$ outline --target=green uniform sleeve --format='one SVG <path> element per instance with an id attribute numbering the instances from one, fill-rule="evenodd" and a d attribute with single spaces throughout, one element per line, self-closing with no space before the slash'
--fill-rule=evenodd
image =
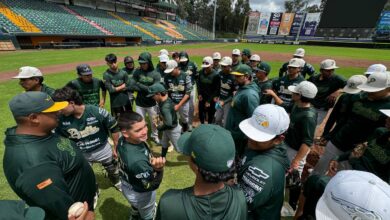
<path id="1" fill-rule="evenodd" d="M 47 216 L 53 219 L 68 219 L 67 216 L 69 207 L 75 202 L 69 193 L 69 189 L 61 170 L 56 164 L 48 162 L 25 171 L 16 181 L 16 186 L 17 194 L 31 206 L 37 206 L 45 210 Z"/>
<path id="2" fill-rule="evenodd" d="M 334 126 L 337 120 L 340 116 L 341 109 L 342 103 L 345 97 L 345 94 L 342 94 L 337 100 L 330 115 L 329 116 L 325 126 L 324 129 L 322 136 L 326 139 L 328 140 L 331 138 L 329 137 L 330 131 Z"/>
<path id="3" fill-rule="evenodd" d="M 132 174 L 138 180 L 142 183 L 143 190 L 152 191 L 158 188 L 162 180 L 163 176 L 163 171 L 159 172 L 154 171 L 150 164 L 146 161 L 144 160 L 140 160 L 135 163 L 134 162 L 132 166 L 130 166 L 130 170 Z"/>
<path id="4" fill-rule="evenodd" d="M 174 124 L 172 115 L 170 107 L 170 105 L 168 106 L 164 106 L 161 110 L 162 117 L 163 119 L 163 124 L 158 126 L 157 129 L 160 131 L 166 130 L 174 128 L 173 126 Z"/>
<path id="5" fill-rule="evenodd" d="M 316 125 L 316 117 L 308 117 L 302 121 L 302 143 L 306 144 L 309 148 L 310 147 L 313 145 L 314 136 Z"/>
<path id="6" fill-rule="evenodd" d="M 288 63 L 284 63 L 280 69 L 279 70 L 279 77 L 281 77 L 286 73 L 287 69 L 287 67 Z"/>
<path id="7" fill-rule="evenodd" d="M 251 117 L 254 111 L 259 105 L 259 95 L 256 93 L 252 93 L 248 95 L 244 101 L 245 101 L 242 106 L 247 106 L 245 107 L 246 111 L 246 118 L 247 118 Z"/>
<path id="8" fill-rule="evenodd" d="M 106 91 L 107 90 L 105 86 L 103 81 L 101 80 L 99 80 L 99 87 L 100 87 L 102 91 Z"/>
<path id="9" fill-rule="evenodd" d="M 108 111 L 102 108 L 98 108 L 99 114 L 101 116 L 103 124 L 107 130 L 108 131 L 110 131 L 112 133 L 119 132 L 119 128 L 116 120 Z"/>
<path id="10" fill-rule="evenodd" d="M 104 72 L 103 77 L 104 84 L 106 88 L 109 92 L 110 93 L 115 93 L 117 92 L 114 86 L 111 82 L 111 80 L 107 73 L 105 73 Z"/>
<path id="11" fill-rule="evenodd" d="M 214 78 L 213 76 L 212 86 L 213 90 L 209 100 L 210 104 L 216 96 L 217 97 L 218 97 L 220 89 L 221 83 L 221 82 L 220 78 L 218 74 L 215 74 Z"/>
<path id="12" fill-rule="evenodd" d="M 75 90 L 76 88 L 73 83 L 73 79 L 72 81 L 70 81 L 64 86 L 67 87 L 71 88 Z"/>
<path id="13" fill-rule="evenodd" d="M 192 90 L 192 88 L 191 77 L 187 75 L 186 74 L 185 81 L 185 86 L 186 84 L 185 93 L 186 94 L 190 95 Z"/>

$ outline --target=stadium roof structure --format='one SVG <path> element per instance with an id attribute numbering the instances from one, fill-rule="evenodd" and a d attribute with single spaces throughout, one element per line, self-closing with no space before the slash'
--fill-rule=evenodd
<path id="1" fill-rule="evenodd" d="M 178 8 L 177 4 L 175 0 L 159 0 L 158 2 L 153 4 L 153 5 L 161 7 L 164 7 L 176 9 Z"/>

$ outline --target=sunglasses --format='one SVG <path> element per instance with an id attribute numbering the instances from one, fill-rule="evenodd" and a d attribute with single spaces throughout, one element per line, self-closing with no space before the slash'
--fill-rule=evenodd
<path id="1" fill-rule="evenodd" d="M 208 65 L 211 63 L 205 62 L 201 63 L 203 64 Z"/>

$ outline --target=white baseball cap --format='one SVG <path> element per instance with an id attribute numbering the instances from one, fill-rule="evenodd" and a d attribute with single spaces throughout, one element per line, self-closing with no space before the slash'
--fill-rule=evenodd
<path id="1" fill-rule="evenodd" d="M 178 65 L 176 61 L 174 60 L 168 60 L 166 64 L 166 70 L 165 68 L 164 73 L 171 73 L 177 66 L 178 68 Z"/>
<path id="2" fill-rule="evenodd" d="M 366 72 L 365 73 L 366 75 L 370 75 L 375 72 L 386 72 L 387 70 L 386 66 L 385 66 L 382 64 L 374 64 L 372 65 L 371 65 L 368 67 Z"/>
<path id="3" fill-rule="evenodd" d="M 220 65 L 223 66 L 231 66 L 232 64 L 232 58 L 227 56 L 226 56 L 222 58 L 220 62 Z"/>
<path id="4" fill-rule="evenodd" d="M 361 171 L 350 170 L 346 171 L 339 171 L 328 183 L 323 194 L 319 200 L 316 207 L 316 220 L 350 220 L 354 219 L 369 220 L 381 220 L 390 219 L 390 186 L 378 177 L 371 173 Z"/>
<path id="5" fill-rule="evenodd" d="M 210 67 L 213 63 L 213 61 L 212 57 L 208 56 L 207 56 L 203 58 L 203 61 L 201 67 L 204 68 Z"/>
<path id="6" fill-rule="evenodd" d="M 259 142 L 263 142 L 268 141 L 272 139 L 276 136 L 282 134 L 287 131 L 290 122 L 290 118 L 284 108 L 273 104 L 265 104 L 257 107 L 254 111 L 251 117 L 242 121 L 239 125 L 239 127 L 244 134 L 249 138 L 255 141 Z"/>
<path id="7" fill-rule="evenodd" d="M 259 55 L 255 54 L 250 57 L 250 61 L 261 61 L 261 59 Z"/>
<path id="8" fill-rule="evenodd" d="M 159 61 L 161 62 L 165 62 L 169 61 L 169 56 L 164 54 L 163 54 L 159 56 Z"/>
<path id="9" fill-rule="evenodd" d="M 15 79 L 25 79 L 35 77 L 41 77 L 43 76 L 41 72 L 38 68 L 29 66 L 24 66 L 19 69 L 19 72 L 17 76 L 13 77 Z"/>
<path id="10" fill-rule="evenodd" d="M 241 56 L 241 51 L 239 49 L 235 49 L 232 51 L 232 55 L 236 55 Z"/>
<path id="11" fill-rule="evenodd" d="M 304 66 L 304 62 L 303 59 L 297 58 L 294 58 L 290 59 L 290 60 L 288 64 L 288 67 L 302 67 Z"/>
<path id="12" fill-rule="evenodd" d="M 385 89 L 389 87 L 390 83 L 390 72 L 373 72 L 368 78 L 367 82 L 358 86 L 356 87 L 366 92 L 377 92 Z"/>
<path id="13" fill-rule="evenodd" d="M 161 57 L 161 55 L 167 55 L 168 57 L 169 53 L 166 49 L 162 49 L 159 51 Z"/>
<path id="14" fill-rule="evenodd" d="M 221 54 L 219 52 L 215 52 L 214 54 L 213 52 L 212 59 L 215 60 L 220 60 L 221 58 Z"/>
<path id="15" fill-rule="evenodd" d="M 366 77 L 363 75 L 352 75 L 347 81 L 346 85 L 343 89 L 344 92 L 351 94 L 355 94 L 361 92 L 361 90 L 356 87 L 367 82 L 367 77 Z"/>
<path id="16" fill-rule="evenodd" d="M 303 48 L 300 48 L 296 49 L 295 53 L 292 55 L 298 57 L 303 58 L 305 54 L 305 50 Z"/>
<path id="17" fill-rule="evenodd" d="M 297 93 L 304 97 L 314 99 L 318 91 L 317 86 L 312 83 L 308 81 L 303 81 L 298 84 L 299 85 L 293 86 L 295 85 L 288 86 L 288 90 L 294 93 Z"/>
<path id="18" fill-rule="evenodd" d="M 338 68 L 340 67 L 336 66 L 336 64 L 335 60 L 330 59 L 326 59 L 322 61 L 320 65 L 320 69 L 321 69 L 329 70 Z"/>
<path id="19" fill-rule="evenodd" d="M 390 109 L 381 109 L 380 111 L 387 116 L 390 117 Z"/>

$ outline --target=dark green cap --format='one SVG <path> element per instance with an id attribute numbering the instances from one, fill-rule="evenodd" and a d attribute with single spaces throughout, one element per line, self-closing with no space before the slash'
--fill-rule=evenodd
<path id="1" fill-rule="evenodd" d="M 44 112 L 42 113 L 54 112 L 58 111 L 64 108 L 68 105 L 68 101 L 58 102 L 54 102 L 50 96 L 47 93 L 31 91 L 32 92 L 28 92 L 22 93 L 16 96 L 9 102 L 9 106 L 12 113 L 14 117 L 27 116 L 33 113 L 39 113 Z"/>
<path id="2" fill-rule="evenodd" d="M 252 74 L 252 70 L 251 69 L 248 65 L 244 64 L 240 64 L 238 68 L 236 70 L 231 72 L 230 74 L 234 75 L 238 75 L 239 76 Z"/>
<path id="3" fill-rule="evenodd" d="M 271 70 L 271 66 L 268 63 L 264 62 L 260 62 L 262 63 L 258 64 L 256 68 L 253 69 L 257 72 L 261 71 L 259 72 L 264 72 L 268 75 L 269 74 Z"/>
<path id="4" fill-rule="evenodd" d="M 147 63 L 151 62 L 152 58 L 151 59 L 151 54 L 148 52 L 144 52 L 140 54 L 138 60 L 139 63 Z"/>
<path id="5" fill-rule="evenodd" d="M 45 214 L 44 210 L 38 207 L 26 207 L 26 205 L 24 201 L 5 200 L 1 200 L 3 201 L 0 201 L 0 205 L 1 219 L 15 219 L 36 220 L 44 220 L 45 218 Z"/>
<path id="6" fill-rule="evenodd" d="M 248 49 L 243 49 L 242 54 L 250 57 L 251 55 L 251 51 Z"/>
<path id="7" fill-rule="evenodd" d="M 217 125 L 206 125 L 202 124 L 191 132 L 186 132 L 179 138 L 178 142 L 178 146 L 181 151 L 187 156 L 191 156 L 197 165 L 201 168 L 207 171 L 214 172 L 226 172 L 232 167 L 235 156 L 235 147 L 233 139 L 229 131 Z"/>
<path id="8" fill-rule="evenodd" d="M 148 93 L 147 97 L 151 97 L 157 93 L 164 92 L 166 91 L 166 88 L 160 83 L 157 83 L 153 84 L 151 87 L 150 85 L 149 91 L 149 95 Z"/>

